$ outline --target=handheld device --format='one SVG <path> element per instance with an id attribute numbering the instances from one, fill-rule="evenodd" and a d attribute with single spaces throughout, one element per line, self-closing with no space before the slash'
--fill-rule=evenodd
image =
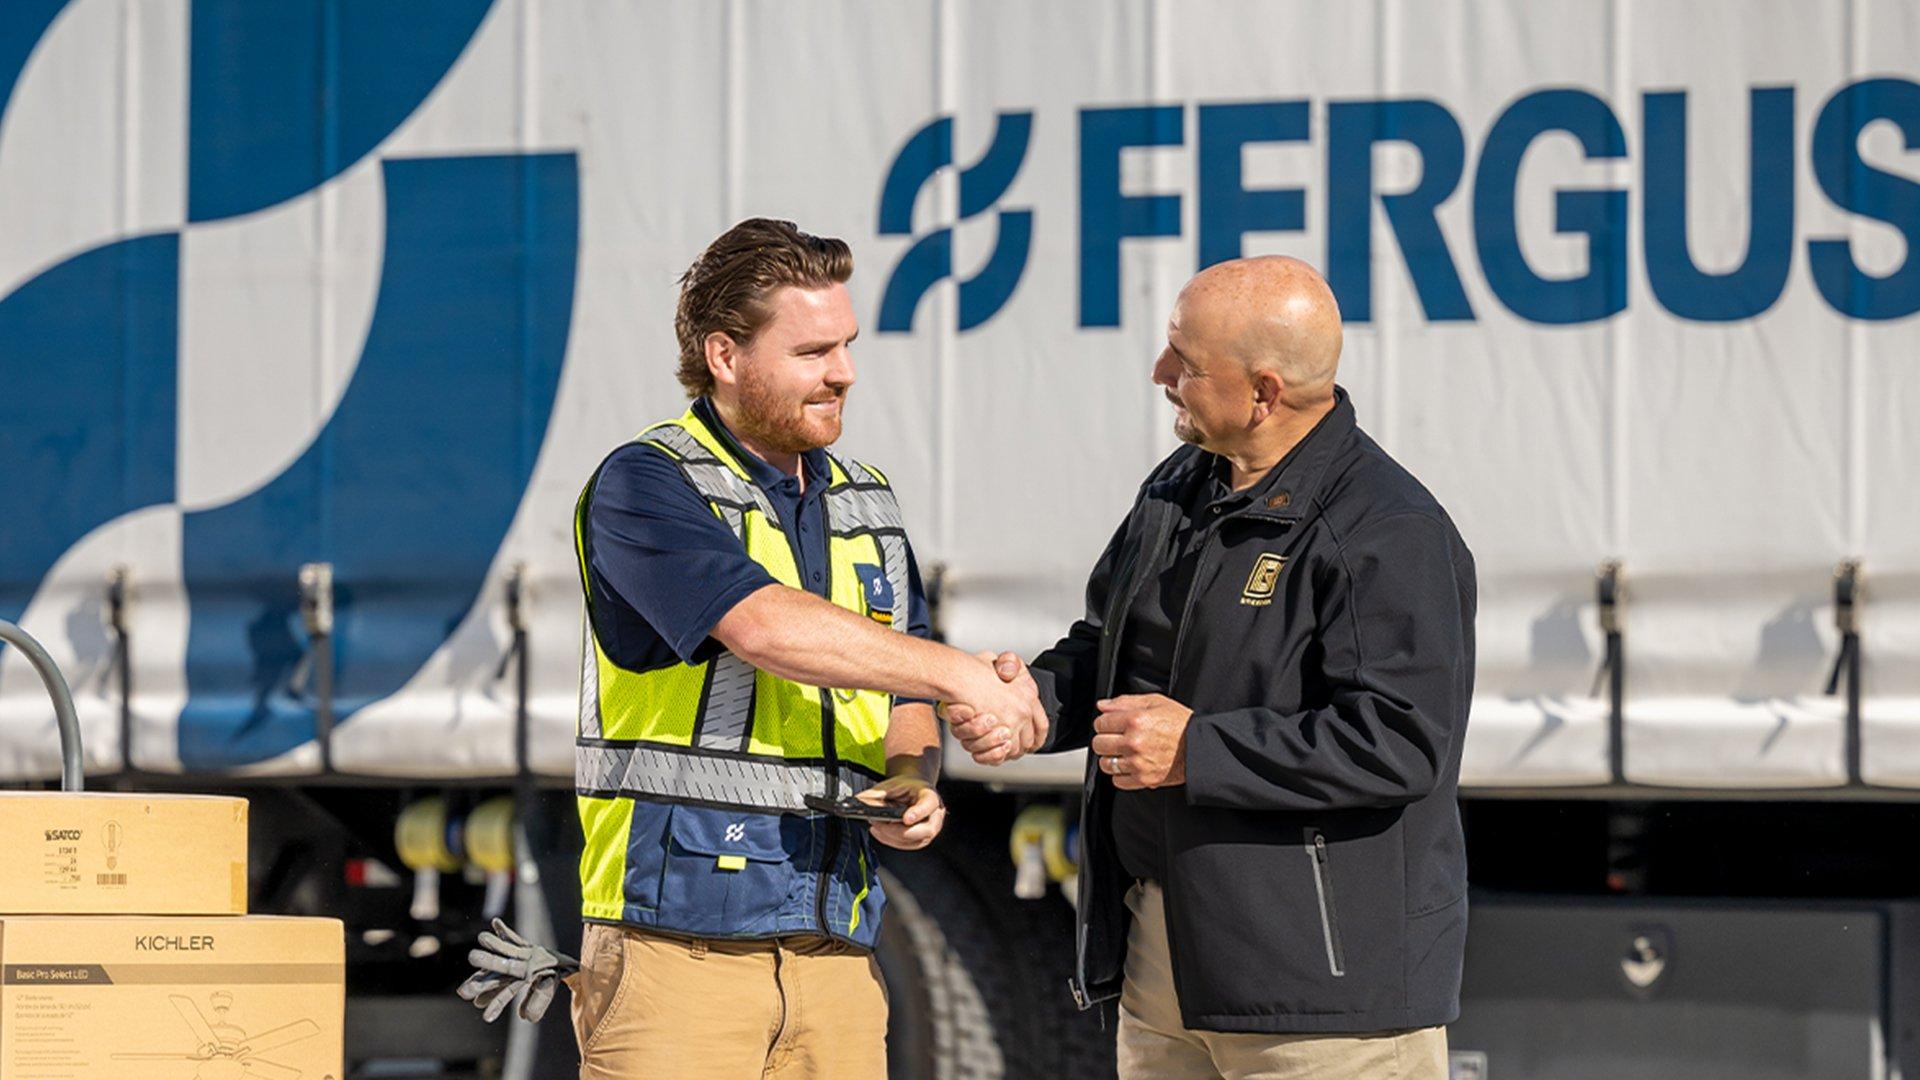
<path id="1" fill-rule="evenodd" d="M 807 794 L 802 801 L 811 810 L 840 817 L 871 821 L 897 822 L 903 819 L 906 808 L 905 804 L 885 803 L 876 805 L 865 802 L 851 796 L 836 802 L 819 795 Z"/>

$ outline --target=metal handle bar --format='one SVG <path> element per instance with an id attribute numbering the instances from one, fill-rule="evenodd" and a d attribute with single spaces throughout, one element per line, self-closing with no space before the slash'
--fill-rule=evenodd
<path id="1" fill-rule="evenodd" d="M 80 730 L 69 687 L 58 667 L 39 642 L 14 623 L 0 619 L 0 640 L 18 647 L 35 668 L 54 704 L 60 739 L 62 760 L 62 790 L 72 792 L 84 790 L 83 762 Z"/>

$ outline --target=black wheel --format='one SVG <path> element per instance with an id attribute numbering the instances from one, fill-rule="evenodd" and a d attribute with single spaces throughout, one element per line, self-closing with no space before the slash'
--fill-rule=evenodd
<path id="1" fill-rule="evenodd" d="M 1072 911 L 1056 894 L 1035 902 L 1016 899 L 1004 847 L 985 837 L 947 835 L 924 853 L 888 853 L 882 873 L 889 900 L 878 950 L 890 997 L 888 1061 L 892 1080 L 1085 1080 L 1114 1077 L 1113 1032 L 1102 1028 L 1096 1012 L 1080 1013 L 1066 990 L 1074 959 Z"/>

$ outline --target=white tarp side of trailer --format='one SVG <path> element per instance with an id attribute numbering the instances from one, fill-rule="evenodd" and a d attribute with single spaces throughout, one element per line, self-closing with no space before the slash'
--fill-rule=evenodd
<path id="1" fill-rule="evenodd" d="M 1868 574 L 1866 604 L 1861 610 L 1861 633 L 1865 642 L 1864 773 L 1868 782 L 1920 786 L 1920 497 L 1920 452 L 1913 418 L 1920 413 L 1920 370 L 1916 370 L 1912 319 L 1892 327 L 1847 327 L 1847 383 L 1858 426 L 1849 432 L 1846 481 L 1849 494 L 1849 528 L 1859 535 L 1859 553 Z M 1877 2 L 1864 8 L 1853 30 L 1851 49 L 1861 69 L 1883 74 L 1908 71 L 1920 45 L 1920 12 L 1906 4 Z M 1861 143 L 1873 159 L 1911 179 L 1918 171 L 1913 138 L 1904 139 L 1882 122 L 1862 133 Z M 1846 234 L 1866 253 L 1872 273 L 1882 274 L 1912 250 L 1881 226 L 1848 221 Z"/>
<path id="2" fill-rule="evenodd" d="M 1844 445 L 1850 417 L 1843 378 L 1846 325 L 1828 317 L 1803 273 L 1775 308 L 1759 319 L 1729 327 L 1667 319 L 1623 320 L 1618 327 L 1618 368 L 1624 385 L 1621 550 L 1631 590 L 1627 776 L 1636 781 L 1694 786 L 1814 786 L 1845 781 L 1841 712 L 1816 696 L 1836 645 L 1825 632 L 1831 568 L 1852 548 L 1845 530 Z M 1799 93 L 1797 87 L 1839 85 L 1847 74 L 1847 24 L 1830 18 L 1789 40 L 1749 24 L 1728 26 L 1732 47 L 1705 54 L 1675 38 L 1672 15 L 1641 10 L 1622 43 L 1630 86 L 1669 86 L 1690 70 L 1703 72 L 1716 90 L 1727 86 L 1730 53 L 1762 70 L 1793 70 L 1795 131 L 1810 130 L 1822 95 Z M 1703 266 L 1728 266 L 1740 258 L 1745 227 L 1745 103 L 1738 94 L 1708 91 L 1690 98 L 1689 167 L 1723 182 L 1688 187 L 1703 211 L 1688 240 Z M 1812 208 L 1823 202 L 1810 175 L 1796 175 L 1795 204 Z M 1700 112 L 1717 108 L 1736 122 L 1695 138 Z M 1823 223 L 1811 211 L 1805 222 L 1817 236 Z"/>
<path id="3" fill-rule="evenodd" d="M 1830 575 L 1841 559 L 1863 559 L 1867 776 L 1878 783 L 1920 785 L 1920 500 L 1915 321 L 1847 318 L 1815 286 L 1808 242 L 1846 237 L 1862 269 L 1885 276 L 1912 258 L 1896 229 L 1837 208 L 1812 170 L 1813 130 L 1834 92 L 1871 75 L 1920 81 L 1920 21 L 1906 5 L 1477 3 L 1433 5 L 744 3 L 621 7 L 501 0 L 428 99 L 364 160 L 299 198 L 233 220 L 184 226 L 186 5 L 75 0 L 26 67 L 0 134 L 0 296 L 77 251 L 160 228 L 181 230 L 178 508 L 150 508 L 99 527 L 51 569 L 22 619 L 73 673 L 96 767 L 120 761 L 120 705 L 102 621 L 106 575 L 131 569 L 135 763 L 181 769 L 176 721 L 187 696 L 181 513 L 216 508 L 266 484 L 308 447 L 351 384 L 381 282 L 385 160 L 529 151 L 577 154 L 579 243 L 565 367 L 535 470 L 473 606 L 402 689 L 357 711 L 333 736 L 336 768 L 393 775 L 506 775 L 516 764 L 505 579 L 525 565 L 536 768 L 567 773 L 582 641 L 570 514 L 581 484 L 605 451 L 685 403 L 672 376 L 674 279 L 707 241 L 740 216 L 777 214 L 854 244 L 859 375 L 842 448 L 885 468 L 898 487 L 923 570 L 944 567 L 944 629 L 964 648 L 1045 648 L 1080 611 L 1085 574 L 1152 464 L 1173 448 L 1167 406 L 1147 378 L 1173 298 L 1200 258 L 1203 105 L 1305 101 L 1306 138 L 1250 143 L 1237 154 L 1246 189 L 1301 189 L 1304 230 L 1247 233 L 1243 248 L 1328 262 L 1333 105 L 1411 98 L 1439 103 L 1463 136 L 1463 174 L 1433 216 L 1472 320 L 1434 320 L 1379 196 L 1416 189 L 1426 163 L 1407 142 L 1372 149 L 1370 321 L 1349 325 L 1342 376 L 1368 429 L 1441 498 L 1479 559 L 1479 689 L 1463 777 L 1474 786 L 1583 785 L 1608 778 L 1607 703 L 1592 692 L 1603 645 L 1592 598 L 1595 566 L 1619 558 L 1626 586 L 1628 777 L 1651 785 L 1808 787 L 1844 782 L 1842 706 L 1821 693 L 1835 651 Z M 1602 320 L 1551 326 L 1515 313 L 1489 278 L 1473 203 L 1492 127 L 1522 97 L 1548 88 L 1585 90 L 1607 105 L 1625 140 L 1621 157 L 1590 161 L 1568 134 L 1542 135 L 1521 160 L 1511 216 L 1527 264 L 1543 278 L 1576 278 L 1590 267 L 1588 238 L 1556 229 L 1557 199 L 1586 189 L 1626 192 L 1626 309 Z M 1747 254 L 1750 91 L 1792 86 L 1793 252 L 1782 294 L 1755 318 L 1688 322 L 1667 310 L 1647 271 L 1647 94 L 1687 92 L 1686 249 L 1703 272 L 1738 268 Z M 1179 196 L 1178 234 L 1119 243 L 1117 326 L 1083 327 L 1085 109 L 1172 106 L 1180 137 L 1118 153 L 1122 193 Z M 982 271 L 1017 211 L 1031 212 L 1032 246 L 1012 294 L 990 318 L 963 331 L 955 283 L 934 285 L 904 334 L 879 331 L 880 300 L 899 259 L 928 233 L 951 226 L 956 280 Z M 0 778 L 54 775 L 51 721 L 30 670 L 0 657 Z M 953 162 L 917 194 L 910 235 L 879 234 L 884 180 L 910 135 L 941 116 L 953 117 Z M 1011 181 L 990 209 L 957 222 L 961 171 L 988 153 L 1000 114 L 1030 114 L 1032 135 Z M 1920 178 L 1920 157 L 1885 120 L 1862 131 L 1858 151 L 1874 169 Z M 298 775 L 319 766 L 310 743 L 245 768 Z"/>
<path id="4" fill-rule="evenodd" d="M 52 21 L 20 74 L 0 122 L 0 297 L 4 299 L 65 260 L 126 237 L 179 228 L 184 215 L 186 0 L 139 4 L 103 0 L 75 0 Z M 18 621 L 40 639 L 72 685 L 89 770 L 108 771 L 120 765 L 123 716 L 107 622 L 107 581 L 116 567 L 124 567 L 149 588 L 179 581 L 179 514 L 168 508 L 148 508 L 101 527 L 72 543 L 47 573 Z M 51 706 L 38 678 L 16 649 L 0 654 L 0 778 L 23 779 L 59 776 L 59 745 Z M 166 739 L 153 745 L 161 761 L 172 751 L 171 720 L 183 702 L 184 611 L 163 601 L 131 613 L 145 640 L 132 710 L 137 737 L 164 724 Z M 58 454 L 85 440 L 116 439 L 113 431 L 75 430 Z M 0 523 L 7 530 L 33 530 L 40 522 L 30 519 Z M 0 462 L 0 468 L 18 469 L 21 462 Z"/>
<path id="5" fill-rule="evenodd" d="M 48 26 L 16 84 L 0 134 L 0 292 L 6 296 L 44 269 L 81 251 L 131 235 L 178 228 L 184 218 L 185 78 L 188 0 L 73 0 Z"/>
<path id="6" fill-rule="evenodd" d="M 1891 362 L 1914 347 L 1912 319 L 1883 323 L 1833 319 L 1812 284 L 1807 248 L 1801 247 L 1782 301 L 1760 318 L 1715 335 L 1709 327 L 1669 320 L 1627 320 L 1631 422 L 1626 485 L 1630 657 L 1627 773 L 1637 781 L 1692 786 L 1818 786 L 1844 782 L 1842 703 L 1821 693 L 1838 646 L 1829 573 L 1842 558 L 1862 558 L 1867 591 L 1864 771 L 1879 782 L 1910 783 L 1919 775 L 1896 741 L 1912 716 L 1901 717 L 1899 670 L 1913 666 L 1912 641 L 1874 631 L 1915 578 L 1916 559 L 1911 472 L 1916 456 L 1911 434 L 1873 403 L 1878 397 L 1913 400 L 1911 366 Z M 1731 52 L 1795 70 L 1797 145 L 1806 145 L 1826 93 L 1811 88 L 1898 70 L 1920 40 L 1911 11 L 1890 3 L 1856 8 L 1853 19 L 1804 28 L 1790 37 L 1750 26 L 1729 28 L 1737 47 L 1711 53 L 1722 65 Z M 1837 212 L 1803 166 L 1796 176 L 1797 232 L 1804 237 L 1846 238 L 1859 265 L 1871 274 L 1887 274 L 1909 255 L 1892 231 Z M 1673 82 L 1702 58 L 1656 27 L 1630 54 L 1648 67 L 1647 81 Z M 1874 165 L 1914 175 L 1915 158 L 1879 123 L 1862 132 L 1859 149 Z M 1876 514 L 1889 524 L 1905 518 L 1897 533 L 1874 527 Z"/>

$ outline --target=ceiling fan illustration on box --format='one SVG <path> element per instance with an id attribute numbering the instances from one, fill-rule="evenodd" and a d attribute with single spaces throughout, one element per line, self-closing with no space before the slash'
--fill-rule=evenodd
<path id="1" fill-rule="evenodd" d="M 311 1020 L 303 1019 L 251 1036 L 226 1018 L 233 1001 L 231 993 L 217 991 L 208 999 L 215 1015 L 211 1024 L 193 999 L 185 995 L 169 995 L 169 999 L 194 1036 L 197 1047 L 188 1053 L 116 1053 L 111 1056 L 120 1060 L 177 1061 L 197 1064 L 191 1080 L 303 1080 L 304 1071 L 256 1056 L 318 1034 L 322 1029 Z"/>

